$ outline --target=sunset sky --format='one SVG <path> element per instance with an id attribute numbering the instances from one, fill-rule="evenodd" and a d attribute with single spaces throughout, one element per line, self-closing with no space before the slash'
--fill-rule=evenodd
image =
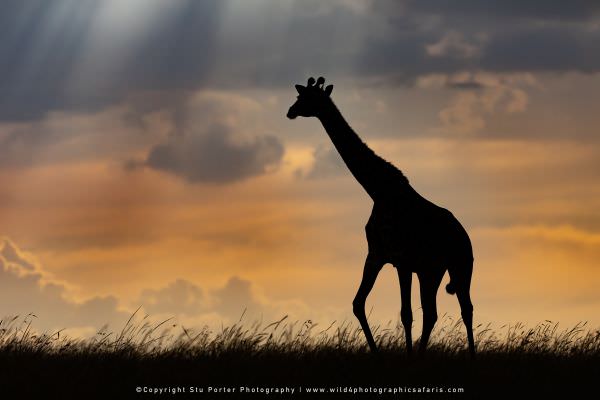
<path id="1" fill-rule="evenodd" d="M 472 290 L 476 324 L 557 321 L 566 326 L 585 320 L 593 327 L 600 325 L 600 150 L 600 3 L 596 1 L 388 0 L 6 0 L 0 19 L 0 316 L 35 314 L 39 330 L 69 328 L 73 334 L 90 334 L 106 323 L 118 330 L 137 307 L 157 319 L 172 316 L 187 327 L 235 322 L 247 307 L 247 318 L 271 321 L 287 315 L 328 325 L 334 320 L 353 320 L 351 303 L 359 283 L 367 247 L 364 228 L 373 203 L 344 166 L 317 119 L 288 120 L 284 115 L 297 96 L 293 85 L 323 75 L 334 87 L 332 97 L 353 128 L 375 151 L 402 170 L 418 193 L 453 212 L 466 228 L 473 242 L 475 262 Z M 396 271 L 386 265 L 367 303 L 373 323 L 397 319 L 401 305 Z M 438 313 L 459 317 L 456 297 L 438 291 Z M 417 281 L 413 285 L 415 326 L 421 326 Z"/>

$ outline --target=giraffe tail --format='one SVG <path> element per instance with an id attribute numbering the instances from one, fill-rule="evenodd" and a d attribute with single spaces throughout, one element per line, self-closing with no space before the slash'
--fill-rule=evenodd
<path id="1" fill-rule="evenodd" d="M 456 290 L 455 286 L 454 286 L 452 281 L 450 281 L 446 286 L 445 288 L 447 293 L 452 295 L 456 294 Z"/>

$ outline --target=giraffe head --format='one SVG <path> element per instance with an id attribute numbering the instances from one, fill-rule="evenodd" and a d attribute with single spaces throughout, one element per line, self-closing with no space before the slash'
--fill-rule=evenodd
<path id="1" fill-rule="evenodd" d="M 325 78 L 319 77 L 316 82 L 314 78 L 309 78 L 307 86 L 295 85 L 298 94 L 296 102 L 291 106 L 287 114 L 287 118 L 294 119 L 299 116 L 308 117 L 318 116 L 323 107 L 330 101 L 330 95 L 333 89 L 333 85 L 331 85 L 324 87 Z"/>

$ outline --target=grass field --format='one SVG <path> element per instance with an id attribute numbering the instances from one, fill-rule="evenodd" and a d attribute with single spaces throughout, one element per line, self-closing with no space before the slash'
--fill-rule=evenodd
<path id="1" fill-rule="evenodd" d="M 309 321 L 292 323 L 286 318 L 270 324 L 248 324 L 243 322 L 211 332 L 208 328 L 192 331 L 167 321 L 160 324 L 150 324 L 147 318 L 132 318 L 119 333 L 100 331 L 91 339 L 71 339 L 56 333 L 36 335 L 31 328 L 32 317 L 4 319 L 0 324 L 0 398 L 116 398 L 184 398 L 302 398 L 310 397 L 329 398 L 533 398 L 561 394 L 569 397 L 595 391 L 600 375 L 600 331 L 588 329 L 584 323 L 566 330 L 549 320 L 529 329 L 523 325 L 505 326 L 495 332 L 483 325 L 476 328 L 478 356 L 474 361 L 467 357 L 464 329 L 461 322 L 446 317 L 436 325 L 429 353 L 424 357 L 408 357 L 405 353 L 402 326 L 394 323 L 377 327 L 374 332 L 381 351 L 375 355 L 368 352 L 362 332 L 353 323 L 345 322 L 322 326 Z M 313 389 L 326 391 L 320 394 L 308 393 Z M 461 392 L 449 394 L 448 389 Z"/>

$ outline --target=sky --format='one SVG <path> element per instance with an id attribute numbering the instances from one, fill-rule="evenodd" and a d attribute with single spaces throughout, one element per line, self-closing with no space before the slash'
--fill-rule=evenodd
<path id="1" fill-rule="evenodd" d="M 467 229 L 473 243 L 475 262 L 472 289 L 475 324 L 535 324 L 549 319 L 567 327 L 584 320 L 592 327 L 600 325 L 600 144 L 598 107 L 600 88 L 600 4 L 595 1 L 531 1 L 253 0 L 6 0 L 0 18 L 0 316 L 33 314 L 39 330 L 65 329 L 73 335 L 90 335 L 106 324 L 118 331 L 136 308 L 158 320 L 171 317 L 186 327 L 213 326 L 244 320 L 308 319 L 327 326 L 333 321 L 353 321 L 351 303 L 359 284 L 367 251 L 364 229 L 373 202 L 348 172 L 317 119 L 288 120 L 284 115 L 297 96 L 293 85 L 321 75 L 334 85 L 332 98 L 353 128 L 376 152 L 402 170 L 416 190 L 431 201 L 452 211 Z M 367 303 L 372 323 L 399 320 L 400 300 L 397 275 L 390 264 L 384 268 Z M 457 299 L 439 290 L 438 314 L 459 318 Z M 421 321 L 417 280 L 412 287 L 415 328 Z"/>

